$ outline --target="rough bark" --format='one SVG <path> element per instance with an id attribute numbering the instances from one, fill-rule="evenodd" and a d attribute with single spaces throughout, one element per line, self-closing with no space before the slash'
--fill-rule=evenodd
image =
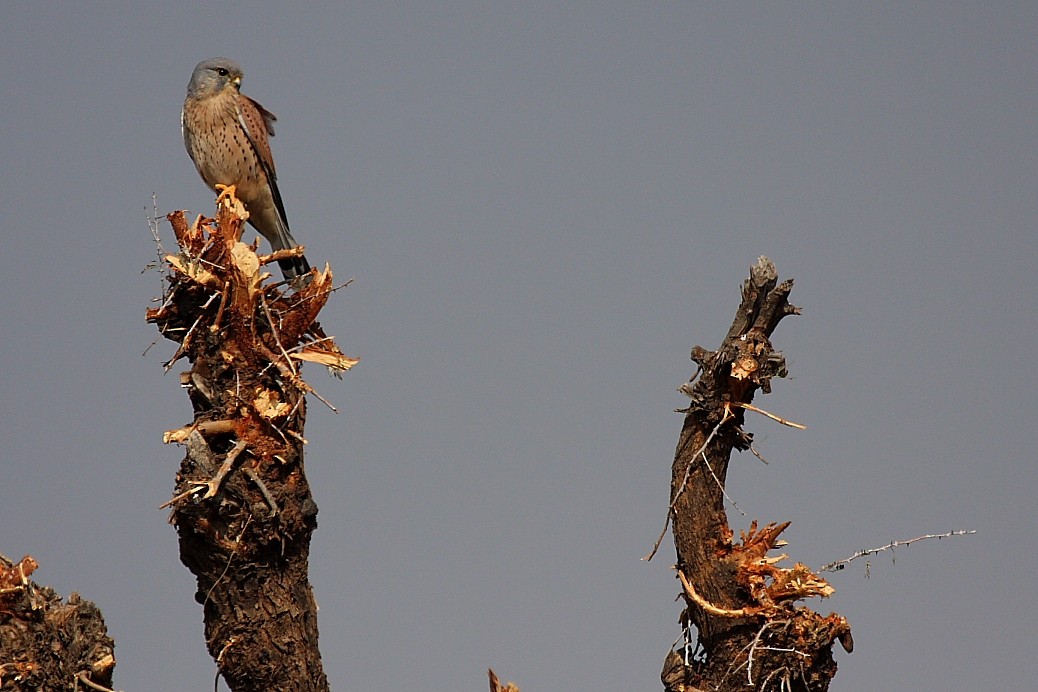
<path id="1" fill-rule="evenodd" d="M 28 578 L 39 565 L 30 555 L 15 563 L 0 555 L 0 690 L 9 691 L 90 689 L 106 689 L 111 687 L 114 667 L 114 642 L 108 635 L 103 617 L 95 605 L 73 593 L 65 603 L 52 588 L 38 585 Z"/>
<path id="2" fill-rule="evenodd" d="M 784 357 L 771 346 L 770 335 L 784 317 L 800 313 L 788 300 L 793 280 L 778 283 L 775 266 L 762 256 L 743 285 L 741 302 L 731 327 L 718 350 L 710 352 L 696 345 L 691 354 L 700 375 L 682 388 L 690 399 L 672 468 L 670 517 L 677 556 L 676 566 L 686 606 L 681 618 L 689 639 L 683 651 L 671 651 L 666 659 L 662 678 L 666 691 L 789 690 L 800 692 L 827 690 L 836 670 L 831 644 L 838 639 L 850 651 L 850 629 L 846 619 L 834 613 L 824 617 L 795 603 L 806 597 L 831 595 L 833 588 L 804 565 L 778 566 L 786 556 L 770 556 L 788 522 L 758 527 L 754 521 L 736 543 L 724 509 L 726 475 L 733 450 L 747 451 L 753 436 L 743 429 L 746 408 L 758 390 L 771 393 L 770 379 L 787 375 Z M 691 624 L 698 633 L 693 655 Z"/>
<path id="3" fill-rule="evenodd" d="M 181 211 L 168 216 L 182 252 L 165 257 L 170 269 L 169 286 L 161 307 L 149 310 L 146 318 L 180 346 L 167 367 L 185 357 L 192 367 L 180 377 L 194 408 L 193 424 L 166 433 L 165 440 L 185 444 L 187 452 L 176 477 L 171 519 L 179 535 L 181 560 L 197 578 L 196 600 L 203 605 L 206 644 L 230 690 L 328 690 L 318 645 L 317 609 L 308 579 L 309 538 L 316 527 L 317 510 L 303 468 L 306 393 L 315 393 L 300 377 L 301 361 L 317 362 L 340 372 L 356 363 L 343 355 L 315 321 L 331 290 L 331 271 L 313 271 L 291 289 L 263 283 L 262 265 L 302 250 L 285 250 L 259 259 L 254 248 L 240 241 L 246 214 L 230 189 L 219 197 L 217 220 L 200 219 L 189 227 Z"/>

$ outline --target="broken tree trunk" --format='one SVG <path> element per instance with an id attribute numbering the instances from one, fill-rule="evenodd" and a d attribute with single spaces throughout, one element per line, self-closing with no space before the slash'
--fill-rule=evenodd
<path id="1" fill-rule="evenodd" d="M 164 441 L 185 444 L 187 452 L 177 475 L 171 517 L 179 535 L 181 560 L 197 578 L 196 600 L 203 605 L 206 644 L 230 690 L 328 690 L 318 645 L 317 609 L 308 579 L 308 553 L 318 511 L 303 471 L 305 395 L 315 391 L 300 378 L 301 361 L 320 363 L 339 373 L 357 362 L 344 356 L 315 320 L 333 287 L 331 271 L 313 271 L 296 284 L 297 291 L 263 283 L 262 266 L 302 250 L 285 250 L 263 257 L 240 240 L 247 214 L 230 189 L 219 195 L 217 221 L 201 218 L 189 227 L 182 211 L 168 215 L 182 252 L 164 257 L 171 271 L 162 306 L 147 311 L 147 320 L 157 325 L 161 334 L 180 345 L 166 367 L 185 357 L 192 367 L 181 375 L 181 385 L 187 389 L 194 409 L 193 424 L 166 433 Z"/>
<path id="2" fill-rule="evenodd" d="M 677 556 L 676 567 L 686 607 L 681 616 L 687 646 L 668 654 L 661 679 L 667 692 L 771 690 L 826 691 L 836 670 L 831 647 L 836 639 L 850 652 L 850 628 L 845 618 L 834 613 L 824 617 L 795 603 L 810 596 L 828 597 L 833 591 L 826 581 L 799 562 L 788 568 L 778 566 L 786 555 L 770 556 L 771 549 L 785 544 L 778 538 L 789 522 L 758 527 L 754 521 L 736 543 L 724 509 L 726 476 L 732 450 L 749 450 L 753 435 L 743 430 L 745 410 L 756 410 L 751 403 L 757 389 L 770 394 L 770 378 L 786 376 L 785 358 L 771 346 L 770 336 L 783 317 L 800 313 L 788 300 L 793 280 L 778 284 L 775 266 L 762 256 L 743 285 L 741 305 L 718 351 L 710 352 L 696 345 L 691 354 L 700 374 L 681 389 L 691 398 L 672 467 L 670 518 Z M 699 632 L 694 648 L 690 625 Z"/>
<path id="3" fill-rule="evenodd" d="M 73 593 L 64 604 L 53 588 L 38 585 L 28 578 L 39 565 L 33 557 L 26 556 L 16 564 L 0 555 L 0 690 L 39 690 L 110 689 L 115 662 L 113 641 L 108 635 L 102 614 L 95 604 Z"/>

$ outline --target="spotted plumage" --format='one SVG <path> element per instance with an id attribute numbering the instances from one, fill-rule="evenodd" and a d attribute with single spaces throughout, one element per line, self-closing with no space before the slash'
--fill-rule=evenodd
<path id="1" fill-rule="evenodd" d="M 270 243 L 274 251 L 298 246 L 290 232 L 281 196 L 278 188 L 274 163 L 270 148 L 269 138 L 274 136 L 273 124 L 277 117 L 240 92 L 242 68 L 233 61 L 223 58 L 213 58 L 197 64 L 190 80 L 182 113 L 182 128 L 186 148 L 204 182 L 214 190 L 218 184 L 235 186 L 236 195 L 244 204 L 249 213 L 249 221 Z M 304 257 L 281 259 L 279 263 L 286 280 L 311 271 Z"/>

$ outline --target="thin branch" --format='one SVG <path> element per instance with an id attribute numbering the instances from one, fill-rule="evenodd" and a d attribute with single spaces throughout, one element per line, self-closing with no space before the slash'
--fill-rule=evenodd
<path id="1" fill-rule="evenodd" d="M 314 345 L 324 342 L 333 342 L 335 337 L 330 336 L 326 336 L 321 338 L 302 342 L 291 348 L 286 350 L 286 353 L 294 353 L 299 352 L 308 347 Z"/>
<path id="2" fill-rule="evenodd" d="M 657 552 L 670 525 L 671 520 L 677 501 L 684 491 L 690 476 L 692 466 L 699 454 L 704 454 L 704 460 L 706 460 L 704 452 L 723 424 L 735 416 L 726 408 L 726 415 L 713 429 L 699 449 L 693 456 L 685 471 L 682 481 L 669 507 L 664 526 L 650 553 L 643 557 L 643 561 L 650 561 Z M 718 481 L 723 493 L 725 487 Z M 706 466 L 710 468 L 708 461 Z M 711 467 L 711 475 L 714 472 Z M 718 478 L 714 475 L 715 480 Z"/>
<path id="3" fill-rule="evenodd" d="M 201 498 L 210 499 L 216 495 L 224 479 L 230 472 L 238 456 L 246 449 L 247 443 L 239 440 L 228 453 L 219 471 L 207 481 L 189 480 L 188 482 L 192 487 L 188 490 L 181 493 L 160 506 L 160 510 L 169 507 L 193 495 L 205 488 L 207 492 Z"/>
<path id="4" fill-rule="evenodd" d="M 691 583 L 680 569 L 676 570 L 681 582 L 685 593 L 691 600 L 708 612 L 714 615 L 722 617 L 737 618 L 753 617 L 760 614 L 763 609 L 758 607 L 750 607 L 735 609 L 727 609 L 714 605 L 698 594 Z"/>
<path id="5" fill-rule="evenodd" d="M 179 348 L 172 358 L 164 364 L 164 373 L 169 371 L 172 367 L 188 350 L 191 338 L 197 327 L 204 316 L 204 311 L 212 302 L 216 298 L 221 295 L 218 293 L 213 293 L 209 298 L 199 309 L 199 315 L 182 340 Z"/>
<path id="6" fill-rule="evenodd" d="M 716 483 L 721 490 L 723 495 L 744 518 L 748 516 L 727 493 L 724 485 L 720 480 L 714 471 L 707 458 L 704 451 L 700 453 L 705 465 L 710 472 Z"/>
<path id="7" fill-rule="evenodd" d="M 802 430 L 805 430 L 807 426 L 784 419 L 749 403 L 739 402 L 730 402 L 730 406 L 735 406 L 758 413 L 787 426 Z"/>
<path id="8" fill-rule="evenodd" d="M 264 294 L 261 292 L 259 295 L 262 308 L 268 320 L 272 335 L 276 343 L 284 357 L 288 362 L 289 369 L 295 377 L 298 377 L 298 373 L 283 345 L 280 338 L 279 328 L 274 321 Z"/>
<path id="9" fill-rule="evenodd" d="M 329 295 L 339 290 L 347 287 L 355 281 L 355 277 L 350 279 L 339 285 L 300 299 L 296 304 L 296 305 L 316 299 L 325 295 Z"/>
<path id="10" fill-rule="evenodd" d="M 748 656 L 747 668 L 748 678 L 748 685 L 753 685 L 752 673 L 754 653 L 765 631 L 771 626 L 784 625 L 789 625 L 791 620 L 771 620 L 764 623 L 758 631 L 748 647 L 749 651 Z"/>
<path id="11" fill-rule="evenodd" d="M 252 520 L 253 515 L 249 514 L 237 538 L 235 539 L 234 546 L 229 555 L 223 571 L 207 592 L 203 605 L 207 604 L 214 590 L 227 574 L 231 566 L 234 557 L 239 547 L 246 531 Z"/>
<path id="12" fill-rule="evenodd" d="M 321 395 L 314 389 L 307 384 L 303 383 L 305 388 L 315 397 L 324 404 L 328 408 L 335 413 L 339 413 L 339 410 L 329 401 Z"/>
<path id="13" fill-rule="evenodd" d="M 245 475 L 256 484 L 271 509 L 270 518 L 276 516 L 278 512 L 278 507 L 276 501 L 255 470 L 247 467 L 244 471 Z"/>
<path id="14" fill-rule="evenodd" d="M 929 539 L 940 539 L 949 537 L 976 534 L 977 530 L 957 530 L 939 534 L 929 534 L 910 539 L 894 541 L 879 547 L 860 550 L 848 558 L 829 563 L 820 568 L 818 572 L 834 572 L 844 569 L 846 565 L 858 558 L 877 554 L 881 552 Z"/>
<path id="15" fill-rule="evenodd" d="M 100 685 L 89 679 L 90 671 L 83 671 L 75 676 L 75 684 L 78 688 L 78 683 L 83 683 L 85 686 L 90 688 L 99 692 L 115 692 L 115 690 Z"/>
<path id="16" fill-rule="evenodd" d="M 779 692 L 783 692 L 788 689 L 790 689 L 789 674 L 788 667 L 783 666 L 773 671 L 766 677 L 761 686 L 761 690 L 767 689 L 768 686 L 773 678 L 780 673 L 784 674 L 780 681 Z"/>
<path id="17" fill-rule="evenodd" d="M 152 197 L 152 212 L 149 216 L 147 212 L 147 207 L 145 207 L 146 219 L 151 233 L 156 245 L 157 257 L 157 262 L 154 264 L 149 263 L 141 272 L 142 274 L 150 269 L 161 267 L 166 253 L 162 245 L 159 230 L 159 214 L 157 206 L 157 194 L 153 192 Z"/>

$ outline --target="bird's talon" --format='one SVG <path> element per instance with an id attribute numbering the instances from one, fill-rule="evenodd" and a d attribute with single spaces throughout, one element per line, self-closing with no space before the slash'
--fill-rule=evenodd
<path id="1" fill-rule="evenodd" d="M 217 206 L 226 199 L 231 200 L 237 199 L 236 194 L 236 185 L 230 185 L 218 184 L 215 186 L 219 193 L 217 200 Z"/>

